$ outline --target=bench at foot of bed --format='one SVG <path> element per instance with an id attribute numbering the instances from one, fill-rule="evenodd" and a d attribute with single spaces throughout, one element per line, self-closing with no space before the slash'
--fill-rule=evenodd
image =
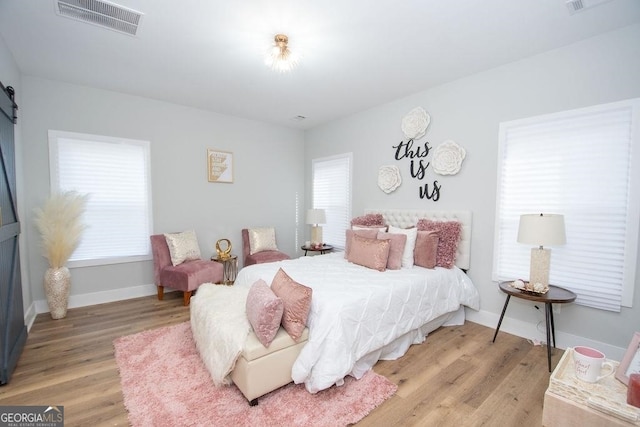
<path id="1" fill-rule="evenodd" d="M 298 342 L 294 341 L 281 326 L 269 348 L 263 346 L 253 332 L 249 333 L 244 349 L 230 375 L 233 381 L 249 402 L 251 406 L 257 405 L 259 397 L 291 382 L 291 369 L 303 346 L 308 342 L 308 329 L 305 329 Z"/>

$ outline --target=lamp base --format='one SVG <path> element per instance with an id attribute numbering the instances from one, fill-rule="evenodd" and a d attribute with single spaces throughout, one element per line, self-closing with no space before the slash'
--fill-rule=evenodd
<path id="1" fill-rule="evenodd" d="M 541 284 L 544 288 L 548 288 L 549 284 L 550 258 L 551 249 L 546 249 L 542 248 L 531 248 L 530 273 L 530 282 L 532 285 Z"/>
<path id="2" fill-rule="evenodd" d="M 315 246 L 322 245 L 323 241 L 323 236 L 322 227 L 318 225 L 315 225 L 311 227 L 311 242 L 312 246 Z"/>

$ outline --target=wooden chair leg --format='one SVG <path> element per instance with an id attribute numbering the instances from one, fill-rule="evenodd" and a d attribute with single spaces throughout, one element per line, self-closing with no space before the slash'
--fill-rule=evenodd
<path id="1" fill-rule="evenodd" d="M 162 286 L 157 286 L 157 290 L 158 300 L 163 300 L 164 292 L 164 287 Z"/>
<path id="2" fill-rule="evenodd" d="M 183 305 L 185 306 L 189 306 L 190 302 L 191 294 L 192 296 L 192 291 L 184 291 L 183 296 L 184 301 Z"/>

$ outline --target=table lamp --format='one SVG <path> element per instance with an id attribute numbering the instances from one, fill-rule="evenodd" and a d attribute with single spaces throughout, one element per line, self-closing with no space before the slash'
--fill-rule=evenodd
<path id="1" fill-rule="evenodd" d="M 547 290 L 549 283 L 550 259 L 551 251 L 542 246 L 564 245 L 566 241 L 564 219 L 563 215 L 551 214 L 541 214 L 525 214 L 520 216 L 517 242 L 527 244 L 537 245 L 538 248 L 531 248 L 530 273 L 529 282 L 534 285 L 540 284 Z"/>
<path id="2" fill-rule="evenodd" d="M 319 224 L 323 224 L 326 223 L 325 209 L 308 209 L 306 216 L 306 224 L 312 225 L 311 232 L 311 243 L 312 247 L 316 247 L 321 246 L 323 242 L 322 229 Z"/>

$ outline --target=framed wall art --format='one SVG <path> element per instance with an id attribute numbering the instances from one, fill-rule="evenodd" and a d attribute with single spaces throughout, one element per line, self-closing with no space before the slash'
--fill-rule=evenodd
<path id="1" fill-rule="evenodd" d="M 209 182 L 224 183 L 233 183 L 233 154 L 230 152 L 208 149 L 207 154 L 208 180 Z"/>
<path id="2" fill-rule="evenodd" d="M 635 332 L 633 336 L 626 352 L 616 371 L 615 376 L 618 379 L 628 386 L 629 380 L 629 376 L 634 373 L 640 373 L 640 332 Z"/>

